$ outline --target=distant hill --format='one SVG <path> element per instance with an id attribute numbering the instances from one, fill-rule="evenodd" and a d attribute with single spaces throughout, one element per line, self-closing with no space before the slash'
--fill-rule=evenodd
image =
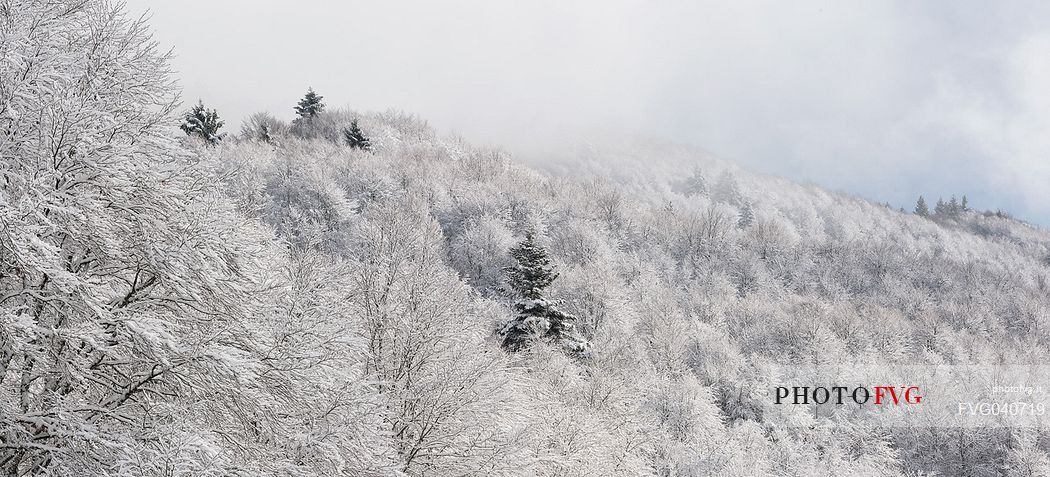
<path id="1" fill-rule="evenodd" d="M 391 113 L 362 115 L 344 110 L 332 117 L 360 117 L 361 128 L 373 137 L 374 153 L 352 151 L 332 141 L 288 138 L 278 148 L 250 141 L 224 145 L 218 155 L 253 188 L 231 190 L 242 204 L 264 189 L 260 215 L 299 246 L 361 261 L 361 251 L 346 237 L 360 237 L 362 228 L 390 226 L 392 236 L 427 229 L 442 268 L 450 268 L 471 291 L 461 319 L 489 338 L 512 313 L 502 270 L 511 264 L 507 251 L 530 230 L 536 231 L 560 272 L 551 293 L 591 341 L 594 356 L 582 361 L 566 360 L 540 350 L 513 356 L 507 377 L 526 386 L 525 400 L 556 412 L 523 409 L 523 420 L 542 442 L 563 442 L 559 451 L 529 449 L 537 469 L 553 451 L 549 473 L 718 475 L 869 473 L 953 472 L 960 452 L 986 464 L 989 472 L 1003 469 L 1013 452 L 1010 432 L 970 430 L 963 447 L 955 431 L 907 430 L 856 444 L 866 430 L 824 426 L 797 415 L 784 422 L 783 412 L 762 399 L 763 370 L 773 363 L 940 364 L 1045 363 L 1050 327 L 1050 233 L 1010 219 L 965 210 L 952 217 L 924 218 L 844 194 L 750 172 L 697 151 L 653 140 L 593 142 L 578 151 L 578 158 L 533 169 L 500 151 L 475 148 L 460 138 L 440 136 L 415 119 Z M 289 170 L 303 202 L 280 203 Z M 505 395 L 500 402 L 512 402 L 522 396 Z"/>

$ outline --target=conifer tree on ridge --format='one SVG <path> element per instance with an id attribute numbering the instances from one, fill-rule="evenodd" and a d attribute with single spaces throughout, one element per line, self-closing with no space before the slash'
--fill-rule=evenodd
<path id="1" fill-rule="evenodd" d="M 295 109 L 296 112 L 301 118 L 308 119 L 315 117 L 324 110 L 325 105 L 322 101 L 323 97 L 315 92 L 311 87 L 308 91 L 298 103 Z"/>
<path id="2" fill-rule="evenodd" d="M 371 145 L 370 141 L 361 130 L 358 125 L 358 121 L 354 119 L 348 128 L 344 128 L 343 132 L 345 141 L 348 146 L 354 149 L 361 149 L 367 151 L 371 151 Z"/>
<path id="3" fill-rule="evenodd" d="M 510 251 L 516 262 L 515 266 L 507 268 L 508 282 L 519 298 L 514 307 L 518 315 L 506 324 L 501 331 L 503 338 L 502 346 L 509 351 L 518 351 L 528 348 L 535 340 L 543 340 L 556 343 L 573 353 L 581 353 L 587 350 L 588 344 L 576 329 L 576 317 L 560 311 L 544 297 L 544 291 L 558 276 L 547 255 L 546 250 L 536 243 L 534 232 L 527 232 L 524 240 Z"/>
<path id="4" fill-rule="evenodd" d="M 185 114 L 183 122 L 180 127 L 186 134 L 191 136 L 196 135 L 211 144 L 215 144 L 223 138 L 218 131 L 225 123 L 218 118 L 216 110 L 212 109 L 206 109 L 200 99 L 198 104 Z"/>
<path id="5" fill-rule="evenodd" d="M 924 197 L 921 194 L 918 199 L 914 210 L 915 214 L 924 217 L 928 217 L 930 212 L 928 206 Z"/>

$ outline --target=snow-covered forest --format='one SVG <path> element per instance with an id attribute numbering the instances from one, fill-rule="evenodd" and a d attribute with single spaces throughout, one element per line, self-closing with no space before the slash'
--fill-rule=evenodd
<path id="1" fill-rule="evenodd" d="M 1002 214 L 982 213 L 957 203 L 919 214 L 745 170 L 687 148 L 652 140 L 610 139 L 579 150 L 579 160 L 541 169 L 430 128 L 424 120 L 401 112 L 368 112 L 324 107 L 323 91 L 310 90 L 298 105 L 250 116 L 239 130 L 205 105 L 182 104 L 165 49 L 153 42 L 149 25 L 100 0 L 0 0 L 0 473 L 11 476 L 339 476 L 1050 475 L 1050 430 L 1038 428 L 855 427 L 848 416 L 820 417 L 783 409 L 765 398 L 776 364 L 1050 364 L 1050 233 Z"/>

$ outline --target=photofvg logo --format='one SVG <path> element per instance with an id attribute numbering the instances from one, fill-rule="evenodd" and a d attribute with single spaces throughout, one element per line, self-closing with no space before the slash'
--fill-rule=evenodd
<path id="1" fill-rule="evenodd" d="M 874 386 L 870 388 L 863 386 L 848 387 L 846 386 L 818 387 L 800 386 L 777 386 L 775 394 L 775 404 L 783 404 L 806 405 L 813 404 L 822 405 L 830 403 L 840 405 L 850 402 L 859 405 L 866 405 L 870 403 L 874 405 L 916 405 L 922 403 L 921 386 Z"/>
<path id="2" fill-rule="evenodd" d="M 822 419 L 838 422 L 836 417 L 848 413 L 850 423 L 880 427 L 1039 427 L 1050 423 L 1050 394 L 1044 390 L 1050 382 L 1050 366 L 1036 365 L 985 366 L 977 365 L 953 366 L 876 365 L 805 366 L 780 365 L 772 367 L 766 378 L 768 395 L 759 398 L 772 405 L 766 408 L 767 418 L 795 425 Z"/>

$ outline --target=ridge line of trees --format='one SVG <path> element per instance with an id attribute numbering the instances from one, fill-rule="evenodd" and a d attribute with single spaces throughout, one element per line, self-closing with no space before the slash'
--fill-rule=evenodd
<path id="1" fill-rule="evenodd" d="M 373 143 L 360 126 L 358 117 L 353 117 L 348 125 L 339 127 L 337 137 L 324 131 L 329 125 L 321 123 L 326 107 L 322 96 L 311 87 L 293 108 L 297 116 L 290 127 L 267 112 L 254 113 L 242 123 L 241 138 L 258 140 L 271 144 L 278 145 L 280 135 L 289 133 L 304 139 L 325 136 L 337 143 L 341 143 L 352 149 L 373 152 Z M 200 99 L 197 104 L 185 113 L 180 127 L 188 136 L 199 138 L 207 145 L 217 145 L 226 135 L 218 131 L 225 125 L 215 109 L 207 109 Z"/>
<path id="2" fill-rule="evenodd" d="M 917 200 L 913 212 L 917 215 L 924 217 L 947 217 L 952 218 L 960 216 L 962 213 L 971 211 L 968 202 L 967 196 L 963 195 L 961 201 L 957 199 L 955 195 L 952 195 L 949 201 L 945 202 L 942 198 L 938 198 L 931 215 L 931 210 L 928 205 L 924 196 L 920 195 Z"/>

